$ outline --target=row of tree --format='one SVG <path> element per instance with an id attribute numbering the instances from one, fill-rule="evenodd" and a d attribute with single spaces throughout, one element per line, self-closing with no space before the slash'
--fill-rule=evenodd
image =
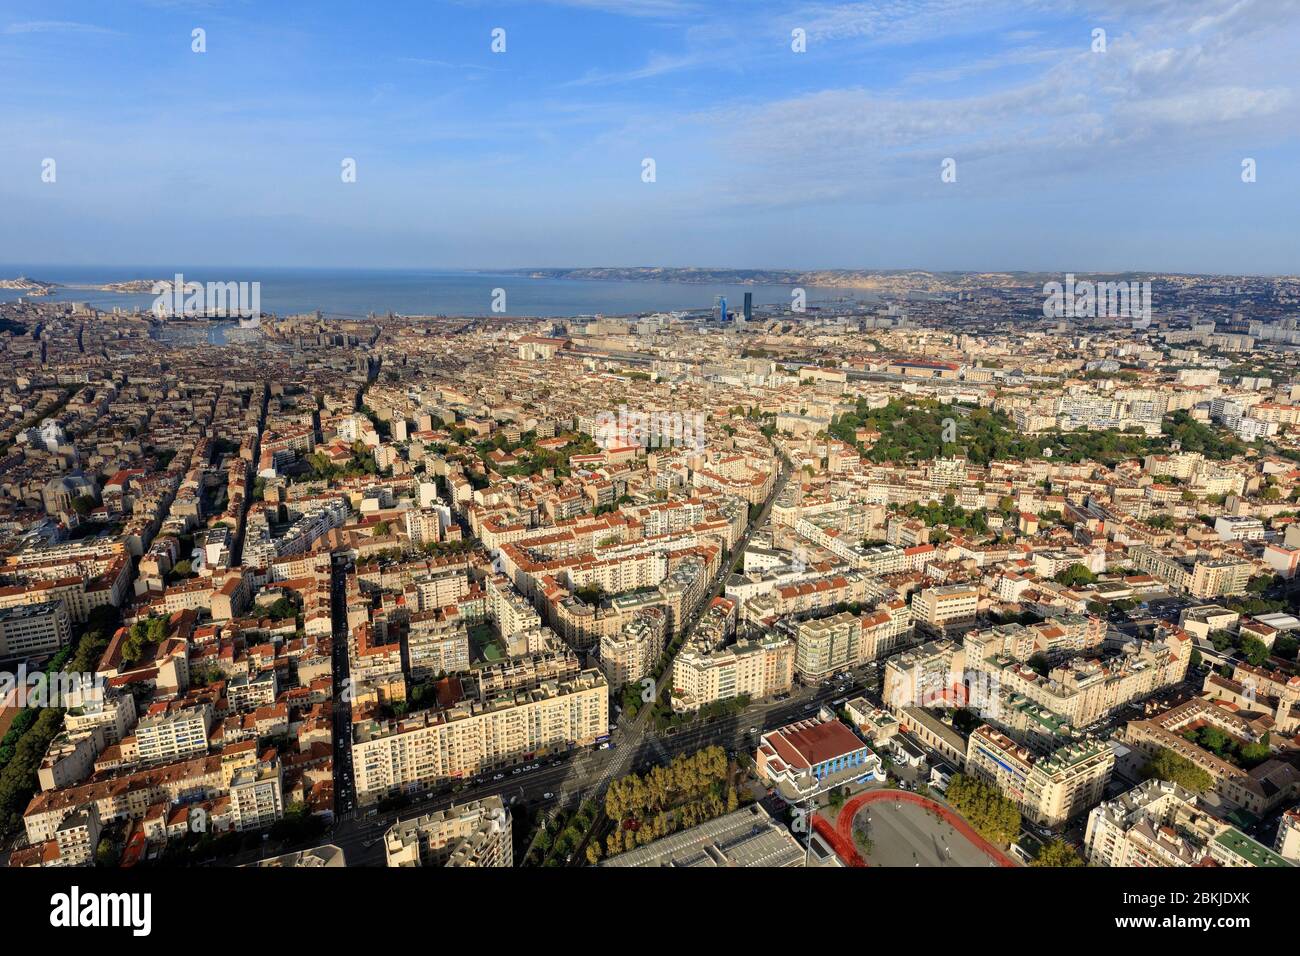
<path id="1" fill-rule="evenodd" d="M 698 798 L 711 791 L 722 796 L 730 771 L 729 763 L 724 748 L 712 745 L 690 754 L 676 757 L 666 766 L 655 766 L 643 775 L 630 774 L 612 782 L 605 795 L 605 812 L 612 821 L 636 818 L 677 806 Z"/>
<path id="2" fill-rule="evenodd" d="M 15 718 L 0 745 L 0 837 L 7 837 L 22 826 L 22 814 L 38 786 L 37 771 L 50 743 L 63 727 L 63 708 L 34 709 L 25 707 Z M 59 670 L 79 674 L 94 672 L 119 620 L 117 609 L 106 605 L 92 611 L 84 628 L 71 645 L 54 656 L 46 670 L 49 675 Z"/>
<path id="3" fill-rule="evenodd" d="M 710 791 L 700 798 L 642 819 L 623 821 L 622 825 L 617 826 L 606 836 L 606 854 L 611 856 L 645 845 L 683 829 L 691 828 L 739 808 L 739 796 L 734 787 L 725 787 L 725 796 Z M 592 854 L 588 853 L 588 859 L 592 862 Z"/>
<path id="4" fill-rule="evenodd" d="M 1016 805 L 993 784 L 983 780 L 961 774 L 953 775 L 944 796 L 957 812 L 967 820 L 976 831 L 995 844 L 1007 846 L 1015 840 L 1019 834 L 1022 822 L 1021 815 Z"/>

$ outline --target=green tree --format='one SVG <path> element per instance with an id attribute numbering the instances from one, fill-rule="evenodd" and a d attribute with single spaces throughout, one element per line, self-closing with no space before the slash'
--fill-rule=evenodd
<path id="1" fill-rule="evenodd" d="M 1238 751 L 1239 761 L 1249 769 L 1271 758 L 1271 750 L 1269 745 L 1265 740 L 1241 745 Z"/>
<path id="2" fill-rule="evenodd" d="M 96 866 L 104 868 L 111 868 L 117 865 L 117 857 L 112 840 L 107 837 L 102 837 L 97 845 L 95 854 Z"/>
<path id="3" fill-rule="evenodd" d="M 1091 584 L 1096 581 L 1096 575 L 1084 565 L 1076 563 L 1055 575 L 1054 581 L 1068 587 L 1074 587 Z"/>
<path id="4" fill-rule="evenodd" d="M 991 841 L 1005 846 L 1010 844 L 1020 832 L 1021 816 L 1015 804 L 1001 793 L 996 786 L 980 779 L 957 773 L 950 781 L 946 795 L 948 801 L 978 832 Z"/>
<path id="5" fill-rule="evenodd" d="M 1241 652 L 1248 662 L 1255 666 L 1260 666 L 1268 660 L 1270 653 L 1268 646 L 1260 639 L 1252 635 L 1247 635 L 1242 638 L 1240 648 Z"/>
<path id="6" fill-rule="evenodd" d="M 1029 866 L 1040 867 L 1084 867 L 1084 862 L 1070 845 L 1058 838 L 1042 845 L 1039 851 L 1031 861 Z"/>
<path id="7" fill-rule="evenodd" d="M 1204 793 L 1213 787 L 1213 779 L 1207 772 L 1188 759 L 1167 748 L 1160 748 L 1144 768 L 1143 773 L 1145 777 L 1170 781 L 1196 793 Z"/>

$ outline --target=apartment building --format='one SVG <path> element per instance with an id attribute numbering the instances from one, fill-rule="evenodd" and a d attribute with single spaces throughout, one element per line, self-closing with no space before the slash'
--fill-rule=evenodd
<path id="1" fill-rule="evenodd" d="M 1153 756 L 1161 749 L 1168 749 L 1192 762 L 1209 774 L 1220 797 L 1229 803 L 1260 816 L 1300 795 L 1300 772 L 1290 763 L 1274 758 L 1257 765 L 1248 770 L 1201 747 L 1184 736 L 1185 732 L 1209 725 L 1222 732 L 1239 745 L 1258 742 L 1261 736 L 1259 725 L 1206 699 L 1194 698 L 1154 716 L 1129 722 L 1123 732 L 1123 742 L 1146 756 Z"/>
<path id="2" fill-rule="evenodd" d="M 1201 865 L 1283 867 L 1293 865 L 1284 858 L 1207 811 L 1196 794 L 1172 782 L 1151 779 L 1111 800 L 1097 805 L 1089 814 L 1085 838 L 1085 854 L 1089 865 L 1113 867 L 1188 867 Z"/>
<path id="3" fill-rule="evenodd" d="M 6 587 L 0 587 L 0 608 L 10 608 L 59 600 L 65 604 L 70 618 L 74 623 L 84 623 L 95 608 L 109 605 L 120 606 L 128 593 L 127 587 L 130 577 L 131 561 L 124 556 L 117 559 L 114 573 L 91 579 L 80 576 L 75 569 L 70 569 L 75 576 L 67 578 L 43 579 Z"/>
<path id="4" fill-rule="evenodd" d="M 413 545 L 419 546 L 429 543 L 434 543 L 441 540 L 441 523 L 438 511 L 434 509 L 413 509 L 406 510 L 403 519 L 406 532 Z"/>
<path id="5" fill-rule="evenodd" d="M 682 650 L 673 661 L 671 702 L 674 710 L 680 712 L 694 711 L 708 704 L 744 695 L 755 699 L 789 691 L 793 683 L 795 652 L 795 642 L 788 637 L 770 632 L 758 638 L 742 640 L 721 649 L 708 650 L 692 645 Z"/>
<path id="6" fill-rule="evenodd" d="M 58 849 L 58 866 L 93 866 L 95 862 L 95 853 L 98 846 L 101 827 L 95 807 L 92 805 L 69 815 L 60 823 L 54 835 L 54 842 Z"/>
<path id="7" fill-rule="evenodd" d="M 918 627 L 935 636 L 951 637 L 960 634 L 974 626 L 977 617 L 979 592 L 977 587 L 966 585 L 950 585 L 922 590 L 913 597 L 912 604 L 913 618 Z"/>
<path id="8" fill-rule="evenodd" d="M 91 731 L 83 731 L 75 734 L 64 730 L 52 740 L 38 768 L 38 784 L 41 790 L 51 790 L 73 785 L 89 777 L 93 771 L 95 759 L 104 748 L 104 730 L 98 729 Z"/>
<path id="9" fill-rule="evenodd" d="M 967 633 L 962 640 L 971 662 L 987 661 L 995 657 L 1005 657 L 1024 662 L 1039 653 L 1053 661 L 1094 650 L 1102 644 L 1107 629 L 1104 619 L 1087 615 L 1065 614 L 1052 619 L 1028 626 L 1015 623 L 1000 625 Z"/>
<path id="10" fill-rule="evenodd" d="M 1273 848 L 1275 852 L 1294 865 L 1300 865 L 1300 806 L 1286 811 L 1281 816 Z"/>
<path id="11" fill-rule="evenodd" d="M 539 627 L 542 623 L 539 614 L 529 601 L 512 586 L 508 578 L 503 575 L 496 575 L 485 580 L 485 590 L 487 611 L 502 637 L 507 639 L 517 632 Z"/>
<path id="12" fill-rule="evenodd" d="M 1182 558 L 1160 552 L 1148 546 L 1134 546 L 1129 549 L 1130 560 L 1135 567 L 1156 577 L 1173 587 L 1201 599 L 1244 594 L 1253 569 L 1251 562 L 1237 558 Z"/>
<path id="13" fill-rule="evenodd" d="M 811 616 L 828 611 L 841 604 L 874 604 L 896 596 L 892 590 L 875 575 L 862 571 L 849 570 L 839 574 L 825 575 L 795 582 L 780 584 L 768 592 L 746 600 L 741 611 L 741 619 L 749 621 L 771 621 L 788 616 Z"/>
<path id="14" fill-rule="evenodd" d="M 204 701 L 176 707 L 165 707 L 158 712 L 147 713 L 136 725 L 134 732 L 138 757 L 141 763 L 150 764 L 171 762 L 207 753 L 208 747 L 208 733 L 212 725 L 212 706 Z"/>
<path id="15" fill-rule="evenodd" d="M 887 710 L 899 717 L 907 708 L 933 706 L 963 706 L 966 699 L 965 685 L 966 651 L 953 641 L 941 640 L 926 643 L 888 659 L 886 663 L 882 689 L 882 698 Z"/>
<path id="16" fill-rule="evenodd" d="M 409 674 L 412 680 L 421 681 L 436 677 L 441 674 L 450 674 L 470 670 L 469 637 L 465 624 L 458 616 L 447 617 L 438 612 L 422 612 L 412 615 L 408 622 L 406 641 Z"/>
<path id="17" fill-rule="evenodd" d="M 834 674 L 860 665 L 862 619 L 846 611 L 829 617 L 797 622 L 793 628 L 795 639 L 795 670 L 800 680 L 806 683 L 813 683 Z"/>
<path id="18" fill-rule="evenodd" d="M 639 680 L 651 671 L 665 647 L 668 626 L 666 613 L 662 607 L 647 607 L 638 612 L 615 634 L 606 634 L 601 637 L 599 655 L 600 663 L 610 687 L 617 688 Z"/>
<path id="19" fill-rule="evenodd" d="M 476 701 L 462 701 L 446 709 L 423 711 L 398 721 L 365 719 L 354 724 L 352 755 L 359 803 L 372 804 L 386 795 L 416 791 L 443 780 L 471 777 L 481 772 L 528 759 L 541 752 L 565 750 L 594 743 L 608 728 L 608 684 L 599 669 L 587 669 L 568 679 L 542 681 L 538 686 Z"/>
<path id="20" fill-rule="evenodd" d="M 95 688 L 86 692 L 82 701 L 71 704 L 65 714 L 64 729 L 69 734 L 99 731 L 103 734 L 106 745 L 121 742 L 136 721 L 137 713 L 133 695 L 113 688 Z"/>
<path id="21" fill-rule="evenodd" d="M 56 651 L 67 644 L 71 635 L 71 621 L 63 600 L 52 600 L 44 602 L 0 608 L 0 660 L 7 659 L 24 658 Z"/>
<path id="22" fill-rule="evenodd" d="M 1265 534 L 1264 524 L 1257 518 L 1249 516 L 1220 515 L 1215 520 L 1214 529 L 1222 541 L 1233 541 L 1262 540 Z"/>
<path id="23" fill-rule="evenodd" d="M 231 818 L 236 829 L 241 830 L 255 829 L 272 825 L 284 816 L 283 784 L 283 771 L 279 759 L 274 759 L 238 769 L 231 778 L 228 787 Z"/>
<path id="24" fill-rule="evenodd" d="M 416 598 L 415 605 L 422 612 L 444 608 L 457 603 L 469 590 L 469 580 L 464 568 L 455 567 L 451 568 L 438 569 L 430 573 L 413 577 L 409 586 L 414 589 Z"/>
<path id="25" fill-rule="evenodd" d="M 217 754 L 114 776 L 69 787 L 37 793 L 23 812 L 24 824 L 29 842 L 36 843 L 52 839 L 58 826 L 68 815 L 87 805 L 94 805 L 100 820 L 105 824 L 120 819 L 139 819 L 153 806 L 160 802 L 168 804 L 197 795 L 207 798 L 223 793 L 230 776 L 242 763 L 234 765 Z M 247 763 L 253 763 L 256 755 L 248 754 Z"/>
<path id="26" fill-rule="evenodd" d="M 1232 558 L 1211 560 L 1199 560 L 1193 565 L 1187 589 L 1194 597 L 1204 599 L 1245 594 L 1254 566 L 1248 561 Z"/>
<path id="27" fill-rule="evenodd" d="M 913 639 L 914 627 L 911 608 L 907 601 L 897 596 L 877 603 L 873 610 L 862 615 L 862 631 L 859 658 L 864 662 L 883 659 L 899 650 Z"/>
<path id="28" fill-rule="evenodd" d="M 1056 827 L 1096 805 L 1102 799 L 1115 763 L 1114 753 L 1104 741 L 1091 740 L 1069 744 L 1048 755 L 1039 757 L 987 724 L 975 729 L 969 737 L 966 759 L 966 771 L 993 783 L 1019 808 L 1023 815 L 1038 825 Z"/>
<path id="29" fill-rule="evenodd" d="M 997 687 L 1000 691 L 1045 710 L 1062 723 L 1075 727 L 1084 727 L 1132 703 L 1184 680 L 1193 644 L 1189 638 L 1176 632 L 1168 632 L 1164 639 L 1131 641 L 1123 653 L 1100 657 L 1070 657 L 1053 667 L 1045 675 L 1009 654 L 987 654 L 988 644 L 979 640 L 967 642 L 968 683 L 982 687 Z"/>
<path id="30" fill-rule="evenodd" d="M 500 797 L 494 795 L 459 806 L 397 822 L 384 833 L 384 846 L 388 867 L 513 867 L 512 822 L 509 810 Z"/>

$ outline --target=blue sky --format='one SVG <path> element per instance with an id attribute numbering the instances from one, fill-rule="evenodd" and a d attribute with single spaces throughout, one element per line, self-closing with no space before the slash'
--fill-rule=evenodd
<path id="1" fill-rule="evenodd" d="M 0 263 L 414 267 L 665 265 L 769 267 L 1300 272 L 1300 0 L 889 0 L 845 3 L 750 0 L 561 0 L 396 2 L 133 0 L 74 2 L 7 0 L 0 17 Z M 957 181 L 941 183 L 940 163 L 956 159 Z M 195 27 L 206 30 L 207 53 L 190 51 Z M 506 30 L 506 53 L 491 52 L 492 29 Z M 44 158 L 57 161 L 57 182 L 40 181 Z M 340 181 L 345 157 L 357 161 L 357 182 Z M 1240 181 L 1245 157 L 1257 162 L 1257 182 Z M 642 183 L 642 160 L 655 159 L 657 181 Z M 1106 53 L 1090 49 L 1096 28 L 1106 30 Z M 808 37 L 805 54 L 790 49 L 795 28 Z"/>

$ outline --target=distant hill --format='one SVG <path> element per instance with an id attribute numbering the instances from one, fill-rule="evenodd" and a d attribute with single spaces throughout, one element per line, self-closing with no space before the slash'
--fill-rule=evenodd
<path id="1" fill-rule="evenodd" d="M 1061 281 L 1062 273 L 1012 272 L 933 272 L 922 270 L 816 270 L 738 269 L 689 267 L 585 267 L 581 268 L 549 268 L 512 271 L 537 278 L 636 281 L 654 280 L 696 284 L 771 285 L 854 289 L 881 293 L 958 291 L 963 290 L 1041 288 L 1046 281 Z M 1157 278 L 1153 275 L 1141 273 L 1081 273 L 1080 278 L 1127 280 Z"/>
<path id="2" fill-rule="evenodd" d="M 20 291 L 26 296 L 47 296 L 59 288 L 79 289 L 128 294 L 151 293 L 158 280 L 139 279 L 108 283 L 100 285 L 86 284 L 63 285 L 59 283 L 43 281 L 20 276 L 16 278 L 0 280 L 0 289 Z"/>
<path id="3" fill-rule="evenodd" d="M 26 296 L 47 296 L 57 288 L 57 284 L 39 281 L 20 276 L 14 279 L 8 279 L 0 280 L 0 290 L 20 291 Z"/>

